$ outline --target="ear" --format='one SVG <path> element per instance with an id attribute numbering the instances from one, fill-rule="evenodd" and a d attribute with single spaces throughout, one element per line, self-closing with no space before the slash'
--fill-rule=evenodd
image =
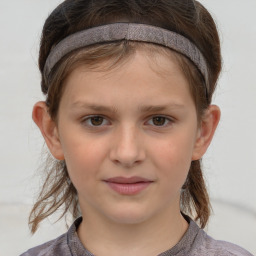
<path id="1" fill-rule="evenodd" d="M 198 131 L 197 139 L 196 140 L 192 157 L 192 161 L 201 159 L 211 142 L 218 124 L 219 122 L 221 113 L 219 107 L 215 105 L 210 105 L 204 114 L 200 125 Z"/>
<path id="2" fill-rule="evenodd" d="M 64 156 L 59 138 L 57 126 L 55 122 L 53 121 L 48 112 L 48 108 L 45 103 L 46 102 L 37 102 L 34 106 L 32 114 L 32 117 L 34 121 L 39 128 L 41 132 L 50 151 L 55 158 L 59 160 L 64 160 Z"/>

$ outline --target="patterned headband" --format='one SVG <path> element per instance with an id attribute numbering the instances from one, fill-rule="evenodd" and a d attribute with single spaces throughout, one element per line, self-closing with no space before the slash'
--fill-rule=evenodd
<path id="1" fill-rule="evenodd" d="M 200 51 L 190 40 L 179 34 L 159 27 L 144 24 L 130 23 L 112 23 L 114 24 L 109 24 L 91 28 L 78 32 L 67 37 L 57 44 L 51 51 L 46 61 L 44 69 L 44 78 L 48 81 L 50 73 L 53 68 L 64 56 L 73 51 L 88 46 L 95 45 L 95 44 L 112 42 L 122 40 L 126 40 L 152 43 L 164 46 L 176 51 L 184 55 L 191 60 L 198 69 L 204 78 L 206 89 L 206 96 L 208 95 L 209 87 L 207 65 L 205 58 Z"/>

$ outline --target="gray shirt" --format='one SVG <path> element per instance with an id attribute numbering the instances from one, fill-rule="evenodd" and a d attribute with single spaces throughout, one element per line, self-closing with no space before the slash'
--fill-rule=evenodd
<path id="1" fill-rule="evenodd" d="M 254 256 L 242 248 L 234 244 L 222 241 L 215 240 L 206 234 L 204 230 L 200 229 L 196 223 L 193 220 L 189 219 L 189 227 L 188 229 L 182 238 L 175 246 L 157 256 Z M 20 255 L 21 256 L 89 256 L 95 256 L 85 248 L 79 239 L 76 231 L 78 227 L 82 220 L 80 216 L 73 224 L 70 228 L 67 233 L 64 234 L 56 239 L 43 244 L 39 246 L 35 247 Z"/>

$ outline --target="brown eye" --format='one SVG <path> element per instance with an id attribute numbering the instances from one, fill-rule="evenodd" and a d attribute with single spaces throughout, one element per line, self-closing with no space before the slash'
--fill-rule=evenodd
<path id="1" fill-rule="evenodd" d="M 164 117 L 158 116 L 160 117 L 154 117 L 153 120 L 154 125 L 159 126 L 163 126 L 165 124 L 166 120 L 166 118 Z"/>
<path id="2" fill-rule="evenodd" d="M 99 127 L 106 125 L 108 122 L 105 118 L 101 116 L 96 116 L 96 115 L 94 116 L 89 116 L 86 118 L 82 120 L 82 124 L 85 126 L 90 127 L 88 128 Z"/>
<path id="3" fill-rule="evenodd" d="M 156 127 L 166 127 L 170 126 L 173 122 L 174 121 L 170 118 L 163 116 L 156 116 L 152 117 L 149 121 L 149 124 Z"/>
<path id="4" fill-rule="evenodd" d="M 105 118 L 98 116 L 94 116 L 96 117 L 91 117 L 90 120 L 91 120 L 91 124 L 94 126 L 98 126 L 102 124 L 104 119 Z"/>

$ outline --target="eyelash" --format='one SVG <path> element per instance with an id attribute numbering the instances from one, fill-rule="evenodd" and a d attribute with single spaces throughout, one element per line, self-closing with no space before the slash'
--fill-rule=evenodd
<path id="1" fill-rule="evenodd" d="M 85 123 L 89 120 L 93 120 L 91 119 L 96 117 L 99 118 L 103 118 L 103 120 L 105 120 L 107 119 L 102 116 L 98 115 L 90 115 L 92 116 L 88 116 L 82 120 L 82 123 L 86 126 L 90 127 L 91 128 L 99 128 L 103 126 L 104 125 L 91 125 L 91 124 L 89 125 Z M 160 115 L 154 115 L 156 116 L 152 116 L 150 120 L 153 120 L 153 118 L 164 118 L 165 120 L 164 124 L 165 123 L 166 123 L 167 120 L 169 124 L 161 125 L 152 125 L 155 127 L 166 127 L 170 125 L 174 122 L 174 120 L 168 117 Z"/>

